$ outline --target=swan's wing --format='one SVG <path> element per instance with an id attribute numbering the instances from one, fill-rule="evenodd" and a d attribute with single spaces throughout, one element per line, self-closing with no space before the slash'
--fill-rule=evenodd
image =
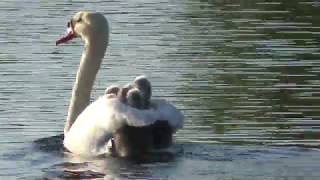
<path id="1" fill-rule="evenodd" d="M 116 98 L 109 98 L 108 99 L 106 95 L 99 98 L 88 106 L 78 117 L 68 132 L 65 136 L 64 143 L 65 147 L 70 151 L 76 154 L 90 155 L 94 155 L 104 154 L 107 150 L 106 145 L 108 141 L 112 136 L 114 132 L 125 124 L 133 126 L 144 126 L 149 125 L 153 123 L 157 120 L 157 117 L 154 109 L 144 110 L 139 110 L 126 105 L 122 103 Z"/>
<path id="2" fill-rule="evenodd" d="M 111 116 L 108 116 L 107 109 L 105 109 L 105 104 L 104 99 L 100 98 L 99 99 L 90 104 L 78 117 L 69 130 L 65 135 L 64 142 L 64 146 L 70 151 L 75 154 L 79 154 L 87 156 L 95 156 L 103 154 L 107 152 L 105 144 L 112 136 L 112 131 L 109 131 L 100 125 L 103 119 L 107 121 L 111 120 Z"/>
<path id="3" fill-rule="evenodd" d="M 183 127 L 184 120 L 184 116 L 183 115 L 176 107 L 165 100 L 159 99 L 152 99 L 151 102 L 151 104 L 156 111 L 157 120 L 168 121 L 169 125 L 174 129 L 179 129 Z"/>

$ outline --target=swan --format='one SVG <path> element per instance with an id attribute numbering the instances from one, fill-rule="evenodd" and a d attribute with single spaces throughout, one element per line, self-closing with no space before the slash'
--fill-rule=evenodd
<path id="1" fill-rule="evenodd" d="M 67 33 L 56 41 L 56 45 L 62 44 L 79 37 L 84 41 L 84 47 L 72 92 L 66 121 L 64 129 L 64 138 L 63 143 L 65 148 L 69 151 L 74 154 L 86 156 L 96 156 L 110 153 L 110 148 L 107 143 L 113 138 L 114 140 L 114 150 L 116 154 L 123 157 L 132 156 L 146 152 L 155 147 L 154 140 L 157 133 L 154 135 L 159 129 L 157 124 L 163 124 L 173 132 L 183 127 L 183 115 L 176 107 L 165 100 L 154 99 L 150 100 L 151 107 L 147 109 L 140 109 L 132 107 L 122 100 L 117 94 L 121 94 L 121 89 L 115 88 L 111 92 L 107 91 L 90 104 L 90 97 L 95 78 L 100 66 L 108 45 L 109 37 L 109 27 L 107 19 L 100 13 L 82 11 L 75 14 L 67 24 Z M 129 95 L 134 92 L 129 91 Z M 169 131 L 168 136 L 172 136 Z"/>

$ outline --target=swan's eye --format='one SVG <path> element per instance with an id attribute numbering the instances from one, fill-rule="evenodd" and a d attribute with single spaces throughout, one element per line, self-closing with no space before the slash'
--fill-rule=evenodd
<path id="1" fill-rule="evenodd" d="M 74 24 L 73 20 L 71 19 L 67 24 L 68 29 L 69 28 L 73 28 Z"/>
<path id="2" fill-rule="evenodd" d="M 81 22 L 82 20 L 81 16 L 76 22 Z"/>

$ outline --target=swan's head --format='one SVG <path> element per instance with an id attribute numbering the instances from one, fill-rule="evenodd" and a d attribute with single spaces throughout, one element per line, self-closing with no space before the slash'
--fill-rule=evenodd
<path id="1" fill-rule="evenodd" d="M 81 37 L 85 42 L 86 43 L 93 39 L 104 39 L 108 40 L 108 36 L 109 30 L 108 23 L 106 19 L 102 14 L 83 11 L 79 11 L 81 12 L 76 13 L 72 18 L 67 24 L 67 31 L 65 35 L 58 40 L 56 41 L 56 45 L 67 42 L 77 37 Z"/>

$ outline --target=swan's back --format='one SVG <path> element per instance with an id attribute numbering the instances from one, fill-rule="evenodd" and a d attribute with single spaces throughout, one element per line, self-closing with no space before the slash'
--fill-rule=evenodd
<path id="1" fill-rule="evenodd" d="M 117 98 L 108 99 L 106 95 L 101 97 L 87 107 L 79 116 L 71 128 L 69 132 L 65 135 L 64 144 L 67 149 L 74 153 L 89 156 L 94 156 L 104 154 L 109 152 L 109 148 L 107 146 L 107 142 L 114 136 L 114 143 L 118 150 L 116 150 L 118 155 L 124 157 L 133 156 L 138 154 L 142 154 L 151 148 L 158 147 L 164 147 L 168 145 L 154 145 L 154 142 L 160 143 L 166 140 L 172 141 L 172 134 L 183 125 L 183 114 L 172 105 L 166 101 L 162 100 L 152 100 L 151 103 L 152 104 L 151 108 L 142 110 L 131 107 L 123 103 Z"/>

